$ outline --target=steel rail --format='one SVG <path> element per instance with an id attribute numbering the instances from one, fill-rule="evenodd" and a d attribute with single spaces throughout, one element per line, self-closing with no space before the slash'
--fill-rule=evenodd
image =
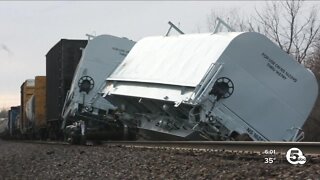
<path id="1" fill-rule="evenodd" d="M 233 151 L 254 152 L 263 153 L 267 151 L 273 151 L 278 154 L 279 153 L 284 154 L 291 148 L 298 148 L 305 154 L 320 154 L 320 142 L 268 142 L 246 141 L 104 141 L 103 144 L 106 145 L 120 145 L 138 147 L 142 147 L 165 148 L 182 148 L 197 149 L 218 150 Z"/>
<path id="2" fill-rule="evenodd" d="M 250 152 L 263 153 L 267 151 L 269 152 L 273 152 L 273 154 L 284 154 L 291 148 L 299 148 L 304 154 L 315 155 L 320 156 L 320 142 L 276 142 L 254 141 L 103 141 L 98 144 L 107 145 L 125 146 L 136 147 L 162 148 L 172 148 L 202 150 L 212 150 L 246 152 Z M 70 145 L 69 143 L 61 141 L 43 141 L 35 140 L 37 141 L 29 140 L 15 140 L 11 142 L 33 143 L 37 144 L 60 145 Z M 86 145 L 94 145 L 95 143 L 88 141 Z"/>

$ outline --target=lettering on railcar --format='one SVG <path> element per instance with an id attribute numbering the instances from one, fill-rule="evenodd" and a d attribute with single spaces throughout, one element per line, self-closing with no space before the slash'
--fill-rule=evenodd
<path id="1" fill-rule="evenodd" d="M 126 55 L 130 52 L 129 51 L 117 48 L 118 47 L 112 47 L 113 50 L 118 51 L 120 55 L 124 56 L 128 56 Z"/>
<path id="2" fill-rule="evenodd" d="M 253 130 L 249 128 L 247 128 L 247 131 L 249 135 L 254 137 L 256 140 L 260 141 L 264 141 L 262 137 Z"/>
<path id="3" fill-rule="evenodd" d="M 263 58 L 267 61 L 267 67 L 274 72 L 281 78 L 284 80 L 288 79 L 289 80 L 293 80 L 291 81 L 296 82 L 298 81 L 296 77 L 295 77 L 284 68 L 275 62 L 274 60 L 264 53 L 262 53 Z"/>

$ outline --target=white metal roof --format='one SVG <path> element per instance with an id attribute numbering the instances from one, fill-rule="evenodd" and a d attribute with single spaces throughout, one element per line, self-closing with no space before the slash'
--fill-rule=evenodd
<path id="1" fill-rule="evenodd" d="M 195 87 L 200 81 L 202 79 L 208 68 L 212 63 L 216 62 L 231 40 L 241 33 L 220 33 L 218 34 L 192 34 L 180 36 L 175 36 L 165 37 L 161 36 L 144 38 L 137 43 L 125 59 L 108 79 L 111 80 L 119 80 L 141 82 L 147 82 Z"/>

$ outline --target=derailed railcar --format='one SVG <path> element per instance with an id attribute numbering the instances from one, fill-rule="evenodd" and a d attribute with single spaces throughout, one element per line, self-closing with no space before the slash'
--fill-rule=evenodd
<path id="1" fill-rule="evenodd" d="M 66 132 L 66 136 L 72 139 L 78 139 L 81 134 L 87 138 L 92 139 L 117 139 L 122 138 L 124 131 L 123 125 L 110 115 L 110 111 L 115 110 L 115 107 L 105 99 L 101 97 L 100 92 L 101 88 L 104 84 L 106 79 L 122 61 L 129 52 L 135 43 L 134 41 L 124 38 L 108 35 L 100 35 L 88 41 L 86 48 L 84 50 L 80 61 L 75 72 L 72 83 L 67 95 L 62 113 L 63 122 L 62 129 Z M 79 130 L 82 126 L 82 131 Z"/>
<path id="2" fill-rule="evenodd" d="M 64 103 L 67 92 L 70 88 L 74 73 L 82 54 L 82 49 L 86 47 L 87 43 L 87 40 L 79 40 L 61 39 L 58 43 L 53 46 L 46 55 L 46 78 L 47 76 L 46 87 L 47 87 L 46 92 L 47 123 L 50 138 L 61 138 L 62 134 L 60 130 L 61 124 L 61 112 L 63 108 Z"/>
<path id="3" fill-rule="evenodd" d="M 293 58 L 282 50 L 263 35 L 251 32 L 245 33 L 234 33 L 200 34 L 194 34 L 165 37 L 152 37 L 144 38 L 136 44 L 125 59 L 108 79 L 103 92 L 106 99 L 122 109 L 123 113 L 122 121 L 136 121 L 140 130 L 149 138 L 153 136 L 158 139 L 217 140 L 248 139 L 258 141 L 299 141 L 304 137 L 301 128 L 313 107 L 318 93 L 318 85 L 312 72 L 296 62 Z"/>

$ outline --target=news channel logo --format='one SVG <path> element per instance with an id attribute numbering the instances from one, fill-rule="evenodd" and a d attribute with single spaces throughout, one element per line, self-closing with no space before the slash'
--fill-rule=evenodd
<path id="1" fill-rule="evenodd" d="M 294 148 L 296 147 L 289 149 L 286 154 L 286 158 L 289 163 L 294 165 L 299 164 L 303 165 L 304 164 L 306 163 L 306 158 L 303 153 L 299 148 Z"/>

